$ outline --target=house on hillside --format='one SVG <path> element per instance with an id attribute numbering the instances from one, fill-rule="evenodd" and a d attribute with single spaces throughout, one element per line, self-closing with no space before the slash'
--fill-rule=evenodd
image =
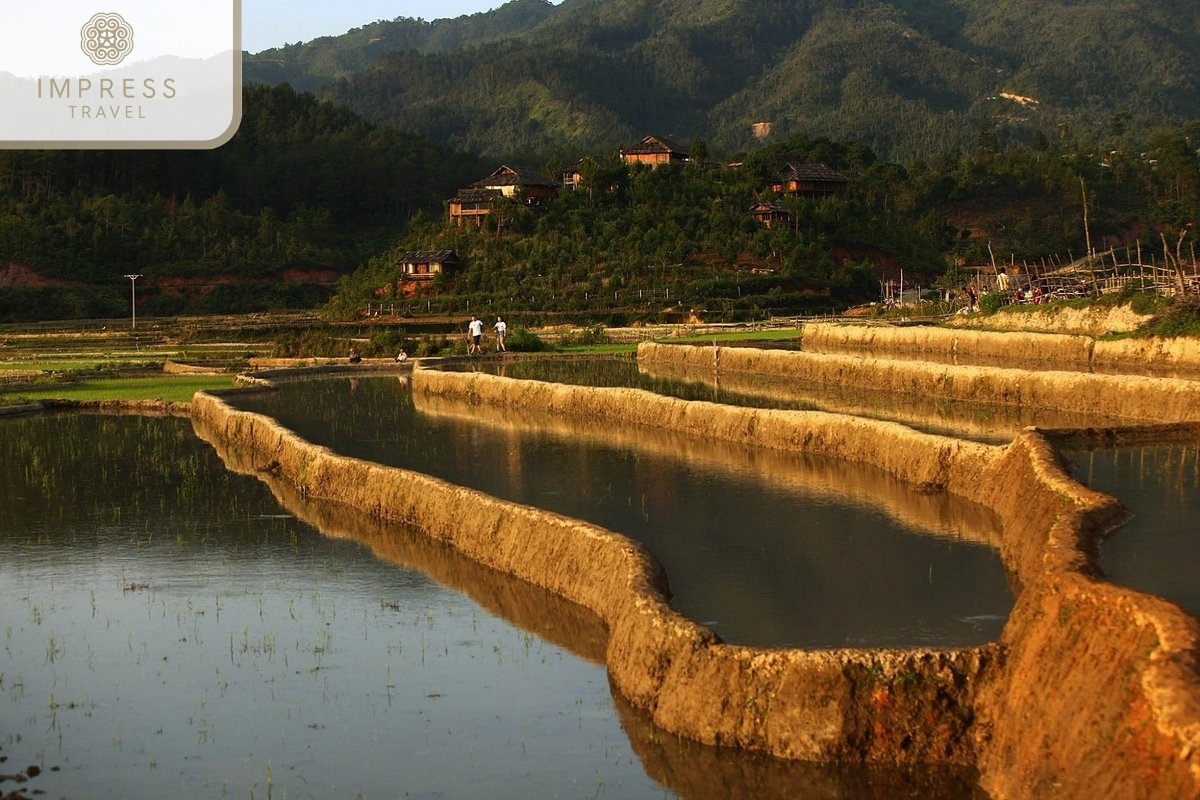
<path id="1" fill-rule="evenodd" d="M 494 202 L 501 198 L 524 200 L 527 204 L 535 205 L 557 193 L 560 183 L 544 177 L 534 170 L 518 166 L 502 165 L 487 177 L 474 183 L 471 187 L 461 189 L 448 201 L 450 222 L 456 226 L 472 223 L 482 227 L 483 218 L 490 213 Z"/>
<path id="2" fill-rule="evenodd" d="M 626 165 L 644 164 L 653 168 L 670 163 L 682 163 L 689 159 L 689 152 L 665 138 L 653 135 L 647 135 L 638 144 L 620 151 L 621 157 Z"/>
<path id="3" fill-rule="evenodd" d="M 786 224 L 791 218 L 790 212 L 777 203 L 771 202 L 759 202 L 750 208 L 751 216 L 766 227 L 770 228 L 777 224 Z"/>
<path id="4" fill-rule="evenodd" d="M 503 165 L 481 181 L 476 182 L 474 186 L 478 188 L 497 190 L 506 198 L 522 199 L 532 205 L 556 194 L 559 184 L 534 170 L 518 166 Z"/>
<path id="5" fill-rule="evenodd" d="M 772 184 L 772 189 L 775 193 L 816 200 L 821 200 L 841 194 L 846 188 L 850 179 L 822 163 L 806 163 L 804 164 L 788 164 Z"/>
<path id="6" fill-rule="evenodd" d="M 582 181 L 583 158 L 568 165 L 561 170 L 561 177 L 562 185 L 568 189 L 573 191 L 578 189 Z"/>
<path id="7" fill-rule="evenodd" d="M 463 266 L 462 262 L 456 252 L 451 249 L 433 251 L 409 251 L 402 254 L 397 261 L 404 280 L 431 280 L 437 275 L 442 274 L 448 276 Z"/>
<path id="8" fill-rule="evenodd" d="M 501 198 L 502 194 L 497 190 L 470 188 L 462 188 L 448 201 L 449 221 L 457 228 L 470 223 L 478 227 L 482 226 L 483 218 L 490 213 L 493 201 Z"/>

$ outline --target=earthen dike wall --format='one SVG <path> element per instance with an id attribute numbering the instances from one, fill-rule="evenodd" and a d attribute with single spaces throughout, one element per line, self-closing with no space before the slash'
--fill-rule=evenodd
<path id="1" fill-rule="evenodd" d="M 788 452 L 804 452 L 872 465 L 923 492 L 948 492 L 993 509 L 1004 523 L 1000 552 L 1016 583 L 1016 604 L 999 642 L 985 647 L 944 650 L 771 650 L 728 645 L 669 607 L 662 570 L 641 546 L 611 531 L 407 471 L 341 456 L 302 440 L 264 416 L 233 410 L 215 394 L 197 394 L 191 410 L 200 435 L 241 457 L 253 470 L 293 484 L 303 497 L 336 499 L 384 519 L 411 525 L 479 562 L 550 590 L 596 613 L 608 627 L 606 663 L 616 689 L 668 731 L 709 743 L 752 749 L 795 760 L 973 764 L 994 797 L 1195 797 L 1200 795 L 1200 690 L 1196 681 L 1200 624 L 1171 603 L 1098 581 L 1090 555 L 1095 540 L 1123 518 L 1119 504 L 1070 480 L 1045 437 L 1027 430 L 1007 446 L 997 447 L 924 434 L 896 424 L 834 414 L 742 408 L 678 400 L 640 391 L 521 382 L 486 375 L 415 370 L 413 393 L 501 408 L 514 405 L 553 418 L 580 416 L 624 427 L 642 426 Z M 806 379 L 846 380 L 852 373 L 805 354 L 643 344 L 639 358 L 699 362 L 725 369 L 809 370 Z M 895 384 L 894 367 L 853 371 L 855 380 Z M 980 394 L 979 382 L 957 375 L 948 383 Z M 1067 380 L 1067 394 L 1081 392 Z"/>
<path id="2" fill-rule="evenodd" d="M 861 352 L 902 353 L 914 355 L 963 356 L 1000 359 L 1015 366 L 1112 371 L 1127 369 L 1188 370 L 1200 376 L 1200 340 L 1189 337 L 1135 337 L 1107 339 L 1090 335 L 1011 331 L 1002 333 L 962 328 L 929 326 L 890 326 L 816 322 L 803 325 L 801 338 L 804 349 L 813 352 L 837 352 L 847 350 Z M 995 314 L 988 321 L 999 319 Z"/>

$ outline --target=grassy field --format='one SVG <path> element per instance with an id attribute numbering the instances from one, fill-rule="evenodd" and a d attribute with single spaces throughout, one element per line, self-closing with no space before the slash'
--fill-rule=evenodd
<path id="1" fill-rule="evenodd" d="M 179 402 L 189 402 L 197 391 L 208 389 L 227 388 L 233 386 L 234 376 L 230 375 L 172 375 L 128 377 L 117 376 L 82 380 L 48 385 L 44 388 L 25 388 L 18 391 L 0 393 L 0 404 L 12 405 L 41 400 L 56 399 L 83 401 L 106 400 L 159 400 Z"/>
<path id="2" fill-rule="evenodd" d="M 272 337 L 313 346 L 328 345 L 341 355 L 349 328 L 332 331 L 318 326 L 308 317 L 294 319 L 274 318 L 163 321 L 136 332 L 92 325 L 3 326 L 0 330 L 0 406 L 54 399 L 85 401 L 104 400 L 144 400 L 189 401 L 197 390 L 232 386 L 235 374 L 246 366 L 250 357 L 273 354 Z M 650 330 L 579 328 L 563 336 L 549 336 L 535 348 L 559 353 L 608 355 L 634 352 L 640 339 L 653 337 L 701 344 L 755 340 L 787 340 L 799 337 L 798 329 L 704 330 L 682 334 L 677 326 Z M 220 375 L 164 375 L 163 364 L 169 361 L 191 364 L 202 363 Z M 197 329 L 220 340 L 197 341 Z M 374 328 L 356 331 L 368 343 Z M 330 353 L 313 351 L 308 355 L 328 357 Z"/>

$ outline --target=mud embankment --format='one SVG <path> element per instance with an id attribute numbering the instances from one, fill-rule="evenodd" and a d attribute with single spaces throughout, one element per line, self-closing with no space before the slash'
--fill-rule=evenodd
<path id="1" fill-rule="evenodd" d="M 1135 422 L 1200 421 L 1200 382 L 1181 379 L 1058 371 L 1036 371 L 979 366 L 961 366 L 850 355 L 759 349 L 743 347 L 685 346 L 643 342 L 638 349 L 638 363 L 673 365 L 719 373 L 737 372 L 789 376 L 812 383 L 859 387 L 902 395 L 1053 410 Z"/>
<path id="2" fill-rule="evenodd" d="M 30 415 L 48 412 L 68 412 L 110 414 L 116 415 L 123 414 L 143 416 L 159 416 L 190 417 L 190 403 L 158 400 L 93 400 L 89 401 L 49 399 L 0 408 L 0 417 Z"/>
<path id="3" fill-rule="evenodd" d="M 975 686 L 993 660 L 992 647 L 953 651 L 768 651 L 722 644 L 710 631 L 678 614 L 667 604 L 662 570 L 636 542 L 596 526 L 498 499 L 418 474 L 343 457 L 299 439 L 264 416 L 233 410 L 212 394 L 200 394 L 193 403 L 193 420 L 204 437 L 243 454 L 248 468 L 294 484 L 302 497 L 334 499 L 385 520 L 408 524 L 484 564 L 545 588 L 600 615 L 609 629 L 606 660 L 614 685 L 634 706 L 646 710 L 661 728 L 705 743 L 735 746 L 795 759 L 837 761 L 974 763 L 974 741 L 969 732 Z M 656 396 L 632 390 L 589 390 L 582 387 L 558 387 L 579 391 L 557 401 L 578 410 L 586 395 L 595 394 L 588 407 L 608 406 L 610 416 L 631 405 L 654 415 L 653 424 L 687 431 L 688 404 L 667 399 L 652 410 L 645 401 Z M 493 400 L 511 390 L 512 381 L 489 376 L 417 371 L 413 384 L 435 375 L 471 397 L 486 385 Z M 794 431 L 796 437 L 816 436 L 833 446 L 840 439 L 865 453 L 870 444 L 864 430 L 840 438 L 837 418 L 821 414 L 825 430 Z M 703 428 L 722 424 L 715 405 L 691 421 Z M 944 467 L 934 464 L 921 471 L 930 485 L 942 479 Z M 944 440 L 936 453 L 977 448 Z M 547 394 L 541 407 L 552 416 L 557 403 Z M 747 433 L 747 420 L 724 423 Z M 843 417 L 840 422 L 853 428 L 861 422 Z"/>
<path id="4" fill-rule="evenodd" d="M 710 366 L 700 367 L 645 360 L 638 363 L 639 372 L 653 378 L 708 386 L 715 401 L 736 404 L 770 405 L 801 408 L 894 421 L 925 431 L 994 443 L 1007 443 L 1024 428 L 1034 425 L 1059 428 L 1085 427 L 1097 424 L 1119 424 L 1120 420 L 1067 411 L 985 402 L 970 403 L 951 398 L 936 398 L 877 390 L 872 387 L 819 383 L 794 376 L 724 370 L 716 373 Z"/>
<path id="5" fill-rule="evenodd" d="M 967 361 L 1019 369 L 1055 369 L 1104 372 L 1128 372 L 1156 375 L 1180 373 L 1190 377 L 1200 377 L 1200 340 L 1188 337 L 1158 337 L 1106 339 L 1084 333 L 1059 333 L 1050 331 L 992 331 L 953 327 L 915 326 L 897 327 L 859 324 L 814 322 L 804 324 L 801 339 L 805 351 L 836 354 L 897 354 Z M 988 321 L 1006 315 L 989 315 Z"/>
<path id="6" fill-rule="evenodd" d="M 996 313 L 955 315 L 947 322 L 950 326 L 966 329 L 977 327 L 1015 331 L 1081 334 L 1091 336 L 1101 336 L 1108 333 L 1127 333 L 1135 330 L 1148 321 L 1150 317 L 1136 312 L 1128 305 L 1109 307 L 1096 307 L 1075 308 L 1064 305 L 1051 304 L 1047 305 L 1023 305 L 1019 307 L 1007 307 Z"/>
<path id="7" fill-rule="evenodd" d="M 222 440 L 210 438 L 201 426 L 197 426 L 196 433 L 212 445 L 227 467 L 237 472 L 257 477 L 265 483 L 282 507 L 326 536 L 354 541 L 367 547 L 380 560 L 420 570 L 440 583 L 464 594 L 486 609 L 592 662 L 603 663 L 607 632 L 599 617 L 562 597 L 487 567 L 442 542 L 432 539 L 419 530 L 401 525 L 333 499 L 324 499 L 303 493 L 301 487 L 281 476 L 256 469 L 254 454 Z"/>
<path id="8" fill-rule="evenodd" d="M 501 409 L 518 405 L 548 418 L 588 419 L 626 428 L 634 426 L 872 465 L 921 493 L 948 492 L 993 509 L 1003 523 L 1002 557 L 1018 583 L 1017 603 L 999 644 L 955 650 L 767 650 L 727 645 L 668 606 L 659 567 L 639 545 L 609 531 L 416 474 L 336 455 L 297 438 L 263 416 L 233 410 L 214 395 L 196 395 L 192 419 L 206 438 L 244 454 L 246 468 L 292 485 L 303 498 L 326 498 L 351 505 L 379 519 L 410 525 L 475 560 L 548 589 L 600 616 L 609 629 L 605 661 L 619 693 L 668 731 L 707 743 L 736 746 L 794 760 L 977 764 L 985 787 L 997 797 L 1088 796 L 1190 798 L 1200 793 L 1200 736 L 1196 660 L 1200 631 L 1195 620 L 1167 602 L 1097 582 L 1091 546 L 1124 515 L 1118 503 L 1070 481 L 1045 439 L 1030 430 L 1002 448 L 917 433 L 901 425 L 817 412 L 777 411 L 681 401 L 635 390 L 590 388 L 418 370 L 413 377 L 413 395 Z M 678 357 L 715 360 L 711 348 L 670 348 Z"/>
<path id="9" fill-rule="evenodd" d="M 1002 555 L 1019 586 L 1017 602 L 1002 635 L 1000 665 L 981 681 L 975 710 L 982 784 L 998 797 L 1140 797 L 1191 798 L 1200 794 L 1200 622 L 1171 603 L 1099 581 L 1094 556 L 1095 543 L 1124 516 L 1116 501 L 1080 486 L 1065 473 L 1045 436 L 1027 430 L 975 472 L 964 463 L 957 466 L 944 486 L 996 511 L 1004 522 Z M 948 398 L 984 396 L 976 368 L 954 368 L 796 353 L 642 345 L 638 356 L 669 363 L 833 379 L 874 387 L 883 386 Z M 1175 420 L 1196 418 L 1179 399 L 1190 391 L 1186 381 L 1049 373 L 1037 384 L 1039 400 L 1084 411 L 1162 420 L 1147 435 L 1196 431 L 1197 425 Z M 986 375 L 988 379 L 1013 378 L 1018 397 L 1033 395 L 1017 375 Z M 909 450 L 908 444 L 888 439 L 879 446 Z M 1012 384 L 996 389 L 999 398 L 1011 397 Z M 1141 402 L 1149 411 L 1129 414 Z"/>

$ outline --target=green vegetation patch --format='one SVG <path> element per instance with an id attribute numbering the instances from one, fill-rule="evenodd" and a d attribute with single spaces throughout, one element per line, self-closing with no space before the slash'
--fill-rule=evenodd
<path id="1" fill-rule="evenodd" d="M 24 390 L 18 393 L 0 395 L 0 403 L 11 405 L 37 400 L 60 399 L 84 401 L 107 400 L 158 400 L 188 403 L 199 390 L 228 388 L 232 386 L 234 379 L 233 375 L 207 376 L 164 376 L 129 378 L 102 378 L 82 381 L 33 390 Z"/>
<path id="2" fill-rule="evenodd" d="M 1193 337 L 1200 336 L 1200 298 L 1190 296 L 1173 303 L 1149 322 L 1138 328 L 1134 335 L 1138 337 L 1156 336 L 1161 337 Z"/>

